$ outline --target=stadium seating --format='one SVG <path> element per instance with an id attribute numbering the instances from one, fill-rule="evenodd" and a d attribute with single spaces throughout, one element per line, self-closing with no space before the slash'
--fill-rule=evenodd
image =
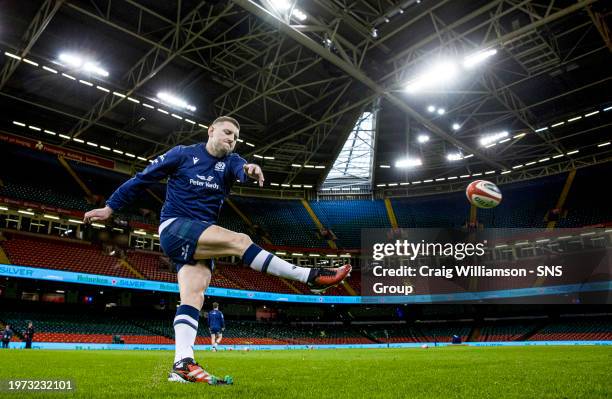
<path id="1" fill-rule="evenodd" d="M 453 326 L 444 324 L 446 325 L 434 326 L 419 326 L 422 335 L 419 338 L 420 342 L 450 342 L 453 335 L 457 335 L 460 336 L 462 341 L 466 341 L 472 326 L 462 325 Z"/>
<path id="2" fill-rule="evenodd" d="M 11 312 L 1 311 L 0 321 L 11 324 L 15 331 L 24 331 L 28 320 L 35 321 L 35 342 L 106 343 L 111 343 L 114 335 L 119 335 L 124 343 L 149 344 L 173 344 L 174 332 L 170 315 L 165 320 L 133 316 L 109 316 L 97 313 L 84 314 L 25 312 Z M 275 345 L 298 344 L 302 345 L 319 344 L 373 343 L 356 328 L 339 325 L 290 325 L 274 323 L 263 323 L 248 321 L 227 321 L 223 344 L 258 344 Z M 210 338 L 205 319 L 201 318 L 196 344 L 210 344 Z"/>
<path id="3" fill-rule="evenodd" d="M 133 278 L 139 277 L 121 265 L 118 258 L 106 255 L 102 251 L 100 247 L 82 242 L 49 238 L 45 236 L 25 235 L 17 233 L 8 233 L 8 239 L 1 243 L 2 247 L 13 264 L 27 266 L 65 270 L 87 273 Z M 309 294 L 309 288 L 304 284 L 293 282 L 287 283 L 276 277 L 261 273 L 242 265 L 236 265 L 218 262 L 211 281 L 211 286 L 238 289 L 246 289 L 259 291 L 289 293 L 294 294 L 298 293 Z M 176 282 L 176 274 L 171 265 L 162 261 L 159 253 L 137 250 L 128 250 L 126 259 L 135 269 L 147 279 L 171 282 Z M 329 290 L 325 295 L 348 295 L 347 291 L 340 286 Z M 350 281 L 351 285 L 358 290 L 358 283 L 355 276 Z M 289 284 L 293 285 L 299 292 L 291 288 Z"/>
<path id="4" fill-rule="evenodd" d="M 460 227 L 464 225 L 469 218 L 469 204 L 463 193 L 452 193 L 448 194 L 408 198 L 395 198 L 391 200 L 399 228 L 433 228 Z"/>
<path id="5" fill-rule="evenodd" d="M 252 239 L 256 242 L 261 243 L 261 239 L 255 236 L 254 232 L 252 232 L 244 221 L 234 210 L 227 202 L 222 206 L 219 216 L 218 221 L 218 225 L 227 229 L 237 232 L 250 233 Z M 235 197 L 231 197 L 232 200 Z"/>
<path id="6" fill-rule="evenodd" d="M 561 217 L 556 227 L 576 227 L 594 225 L 603 222 L 612 222 L 612 208 L 610 205 L 609 196 L 603 195 L 602 188 L 603 182 L 602 177 L 612 175 L 612 162 L 607 163 L 586 168 L 578 169 L 573 183 L 571 187 L 563 209 L 566 213 L 565 217 Z"/>
<path id="7" fill-rule="evenodd" d="M 567 178 L 567 173 L 563 173 L 544 178 L 502 185 L 499 187 L 503 195 L 502 203 L 494 209 L 478 209 L 478 222 L 489 228 L 543 228 L 546 224 L 544 219 L 549 210 L 554 208 Z"/>
<path id="8" fill-rule="evenodd" d="M 168 270 L 168 264 L 161 261 L 161 258 L 159 253 L 141 251 L 139 250 L 130 250 L 127 254 L 127 261 L 133 266 L 147 279 L 171 282 L 176 282 L 176 272 Z"/>
<path id="9" fill-rule="evenodd" d="M 515 341 L 519 339 L 530 331 L 534 329 L 535 324 L 511 323 L 504 323 L 500 324 L 492 324 L 486 325 L 480 328 L 480 334 L 477 340 L 482 342 L 493 341 Z"/>
<path id="10" fill-rule="evenodd" d="M 35 324 L 35 342 L 111 343 L 114 335 L 118 335 L 127 343 L 142 343 L 169 344 L 173 342 L 170 338 L 151 334 L 149 330 L 120 318 L 107 316 L 99 314 L 75 314 L 28 312 L 4 312 L 0 313 L 0 319 L 12 325 L 15 331 L 20 332 L 25 330 L 28 320 L 32 320 Z"/>
<path id="11" fill-rule="evenodd" d="M 285 200 L 232 196 L 231 199 L 241 211 L 249 217 L 253 224 L 261 226 L 270 237 L 272 242 L 276 245 L 294 247 L 324 248 L 328 247 L 325 241 L 317 238 L 317 228 L 313 221 L 302 204 L 299 200 Z"/>
<path id="12" fill-rule="evenodd" d="M 0 161 L 1 173 L 0 195 L 81 211 L 91 209 L 83 191 L 53 155 L 3 143 L 8 151 Z M 327 242 L 317 236 L 317 227 L 300 201 L 235 196 L 230 198 L 257 228 L 250 226 L 227 203 L 221 210 L 219 224 L 232 230 L 246 232 L 255 238 L 260 233 L 271 239 L 273 245 L 314 249 L 327 248 Z M 57 241 L 16 234 L 1 244 L 12 263 L 17 264 L 133 278 L 137 277 L 118 262 L 116 258 L 105 256 L 97 246 L 73 241 Z M 504 198 L 500 206 L 490 210 L 479 209 L 477 218 L 486 227 L 544 227 L 546 213 L 554 207 L 567 177 L 566 173 L 529 181 L 500 185 Z M 338 236 L 337 244 L 341 250 L 360 248 L 361 228 L 389 228 L 390 224 L 383 200 L 322 200 L 310 202 L 311 207 L 324 226 L 331 229 Z M 469 208 L 463 192 L 408 198 L 393 198 L 391 202 L 400 227 L 458 227 L 466 224 Z M 604 196 L 600 195 L 600 177 L 612 173 L 612 162 L 578 170 L 564 208 L 568 217 L 561 217 L 558 227 L 578 226 L 612 221 L 612 211 Z M 220 264 L 212 280 L 212 286 L 284 293 L 310 293 L 305 284 L 292 282 L 288 284 L 277 278 L 260 274 L 248 268 Z M 67 161 L 86 184 L 103 196 L 108 196 L 128 175 L 72 161 Z M 140 251 L 128 251 L 128 261 L 144 278 L 175 283 L 176 275 L 155 253 Z M 132 220 L 154 224 L 150 216 L 138 214 L 140 206 L 154 207 L 152 215 L 159 211 L 159 202 L 148 195 L 143 195 L 129 211 Z M 355 269 L 348 283 L 356 292 L 360 293 L 359 271 Z M 327 290 L 326 295 L 348 295 L 352 292 L 341 286 Z M 487 280 L 480 280 L 478 288 L 482 290 L 497 289 L 496 282 L 489 284 Z M 164 185 L 152 187 L 157 196 L 163 197 Z M 45 170 L 45 179 L 40 179 L 39 170 Z M 29 168 L 13 167 L 25 163 Z"/>
<path id="13" fill-rule="evenodd" d="M 60 163 L 55 155 L 43 152 L 35 151 L 16 145 L 5 144 L 4 142 L 0 144 L 2 147 L 2 157 L 0 157 L 0 178 L 6 184 L 24 185 L 59 195 L 65 195 L 80 198 L 86 194 L 83 191 Z M 23 198 L 34 201 L 34 198 Z"/>
<path id="14" fill-rule="evenodd" d="M 228 280 L 239 286 L 246 287 L 251 290 L 260 291 L 275 292 L 295 294 L 296 292 L 291 289 L 279 279 L 279 278 L 258 272 L 245 266 L 224 265 L 220 269 L 220 273 Z"/>
<path id="15" fill-rule="evenodd" d="M 419 342 L 417 336 L 419 335 L 417 329 L 411 326 L 401 325 L 394 325 L 392 326 L 385 326 L 381 327 L 377 326 L 376 327 L 372 326 L 367 329 L 370 336 L 378 342 L 384 343 L 405 342 Z"/>
<path id="16" fill-rule="evenodd" d="M 132 273 L 123 267 L 115 257 L 104 255 L 99 247 L 79 242 L 41 237 L 35 237 L 11 233 L 8 240 L 2 242 L 2 246 L 13 264 L 27 266 L 75 271 L 87 273 L 108 275 L 132 278 L 137 278 Z"/>
<path id="17" fill-rule="evenodd" d="M 0 161 L 1 173 L 0 195 L 78 211 L 86 211 L 92 207 L 83 191 L 53 155 L 3 143 L 8 150 L 6 156 Z M 328 243 L 317 235 L 317 228 L 300 201 L 233 196 L 231 200 L 251 221 L 255 227 L 249 227 L 230 206 L 225 205 L 220 213 L 219 224 L 235 231 L 247 232 L 259 243 L 258 235 L 266 235 L 274 245 L 301 248 L 326 248 Z M 482 209 L 478 210 L 478 220 L 484 227 L 544 227 L 546 213 L 555 207 L 568 173 L 564 173 L 534 180 L 500 185 L 504 198 L 499 206 L 491 210 Z M 337 245 L 342 249 L 359 249 L 362 228 L 389 228 L 390 224 L 383 200 L 321 200 L 310 202 L 311 207 L 324 226 L 331 229 L 337 237 Z M 469 207 L 463 192 L 418 197 L 394 198 L 391 202 L 400 227 L 462 227 L 468 219 Z M 612 211 L 600 193 L 600 176 L 610 175 L 612 163 L 578 169 L 557 227 L 574 227 L 612 221 Z M 127 179 L 127 175 L 69 160 L 69 165 L 95 194 L 105 198 L 120 184 Z M 156 224 L 160 209 L 160 202 L 146 193 L 121 214 L 125 218 L 147 224 Z M 157 197 L 164 198 L 165 186 L 159 183 L 151 188 Z M 45 179 L 40 179 L 39 170 L 45 170 Z M 13 167 L 26 162 L 27 168 Z M 147 213 L 141 212 L 142 208 L 151 210 Z"/>
<path id="18" fill-rule="evenodd" d="M 0 196 L 47 205 L 70 210 L 86 211 L 92 207 L 86 200 L 84 196 L 80 197 L 75 195 L 70 195 L 51 188 L 46 188 L 23 183 L 14 183 L 6 181 L 0 188 Z"/>
<path id="19" fill-rule="evenodd" d="M 301 325 L 295 324 L 291 325 L 274 323 L 237 322 L 227 324 L 224 341 L 227 339 L 231 342 L 236 340 L 245 342 L 245 337 L 250 340 L 254 337 L 264 337 L 276 341 L 277 344 L 294 344 L 298 345 L 321 344 L 344 344 L 373 343 L 373 341 L 364 336 L 357 328 L 340 325 Z"/>
<path id="20" fill-rule="evenodd" d="M 287 293 L 294 294 L 312 294 L 310 290 L 306 284 L 299 282 L 286 280 L 284 281 L 277 277 L 261 273 L 242 265 L 238 265 L 222 263 L 217 263 L 212 285 L 221 287 L 246 289 L 258 291 Z M 334 296 L 350 295 L 343 285 L 330 288 L 322 294 Z M 359 294 L 359 276 L 353 275 L 346 280 Z M 293 290 L 291 286 L 298 290 Z"/>
<path id="21" fill-rule="evenodd" d="M 532 336 L 528 340 L 532 341 L 549 340 L 557 341 L 558 340 L 612 340 L 612 320 L 602 320 L 591 318 L 585 318 L 583 319 L 561 321 L 548 325 Z"/>
<path id="22" fill-rule="evenodd" d="M 293 322 L 238 320 L 226 316 L 223 344 L 230 345 L 264 344 L 269 345 L 356 344 L 404 342 L 420 343 L 425 342 L 451 342 L 452 335 L 459 335 L 464 342 L 472 335 L 475 341 L 514 341 L 527 337 L 539 328 L 528 340 L 612 340 L 612 320 L 609 316 L 593 317 L 566 317 L 550 321 L 544 319 L 504 320 L 490 321 L 482 324 L 471 322 L 430 322 L 367 324 L 343 324 L 337 323 Z M 83 311 L 82 305 L 58 305 L 27 303 L 18 312 L 14 306 L 4 306 L 0 311 L 0 326 L 10 323 L 16 333 L 14 340 L 20 340 L 29 320 L 34 321 L 36 342 L 60 342 L 111 343 L 114 336 L 120 336 L 125 343 L 146 344 L 173 344 L 172 311 L 134 311 L 129 308 L 106 311 L 92 310 Z M 211 343 L 205 316 L 201 316 L 196 343 L 206 345 Z"/>
<path id="23" fill-rule="evenodd" d="M 338 238 L 337 244 L 339 248 L 352 249 L 361 248 L 361 229 L 366 228 L 391 228 L 384 201 L 380 200 L 322 200 L 320 201 L 311 201 L 310 205 L 313 210 L 323 225 L 333 231 Z"/>

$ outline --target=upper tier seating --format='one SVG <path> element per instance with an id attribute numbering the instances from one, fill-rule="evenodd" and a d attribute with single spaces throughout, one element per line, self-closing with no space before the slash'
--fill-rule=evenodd
<path id="1" fill-rule="evenodd" d="M 272 242 L 276 245 L 282 246 L 316 248 L 327 248 L 326 241 L 317 238 L 317 227 L 302 204 L 299 200 L 283 200 L 232 196 L 231 199 L 242 212 L 246 214 L 254 225 L 259 225 L 269 235 Z"/>
<path id="2" fill-rule="evenodd" d="M 0 188 L 0 196 L 47 205 L 70 210 L 86 211 L 94 207 L 87 202 L 84 196 L 81 197 L 73 195 L 69 195 L 50 188 L 45 188 L 22 183 L 17 184 L 7 181 Z"/>
<path id="3" fill-rule="evenodd" d="M 39 151 L 33 151 L 23 147 L 0 142 L 0 150 L 2 154 L 0 158 L 0 178 L 5 183 L 10 183 L 29 186 L 40 189 L 42 191 L 51 191 L 54 193 L 81 198 L 86 194 L 83 191 L 60 163 L 55 155 Z M 29 200 L 35 201 L 34 197 Z"/>
<path id="4" fill-rule="evenodd" d="M 361 228 L 389 228 L 391 227 L 383 200 L 322 200 L 320 201 L 311 201 L 310 205 L 322 224 L 333 231 L 338 238 L 337 244 L 339 248 L 355 249 L 361 247 Z"/>
<path id="5" fill-rule="evenodd" d="M 554 208 L 567 178 L 567 172 L 545 178 L 503 185 L 499 186 L 503 196 L 502 203 L 493 209 L 478 209 L 478 221 L 488 228 L 543 228 L 546 224 L 544 219 L 549 210 Z"/>
<path id="6" fill-rule="evenodd" d="M 431 228 L 460 227 L 464 225 L 469 217 L 469 203 L 463 193 L 451 193 L 447 194 L 408 198 L 395 198 L 391 200 L 398 224 L 399 228 Z"/>
<path id="7" fill-rule="evenodd" d="M 83 212 L 96 205 L 89 203 L 82 189 L 63 167 L 54 155 L 0 142 L 3 156 L 0 160 L 0 195 Z M 263 241 L 256 235 L 267 236 L 273 245 L 303 248 L 327 248 L 327 242 L 318 236 L 317 228 L 300 201 L 231 196 L 231 200 L 250 220 L 255 227 L 249 227 L 228 204 L 223 206 L 218 221 L 221 226 L 251 235 L 259 244 Z M 478 210 L 478 221 L 485 227 L 519 227 L 544 228 L 547 212 L 555 207 L 568 174 L 562 174 L 521 182 L 499 185 L 503 195 L 502 203 L 496 208 Z M 389 228 L 390 224 L 383 200 L 322 200 L 309 203 L 324 227 L 332 230 L 338 238 L 336 242 L 340 249 L 360 249 L 361 228 Z M 609 176 L 612 171 L 612 162 L 604 164 L 578 169 L 557 227 L 574 227 L 612 221 L 612 210 L 605 195 L 601 195 L 601 176 Z M 416 197 L 391 199 L 399 227 L 459 227 L 465 225 L 469 217 L 469 205 L 462 192 Z M 105 198 L 130 176 L 74 161 L 66 161 L 94 193 Z M 156 225 L 160 210 L 159 201 L 145 193 L 123 211 L 129 219 Z M 165 198 L 165 184 L 155 184 L 150 188 L 158 198 Z M 149 214 L 140 211 L 144 208 L 151 210 Z M 24 164 L 28 167 L 14 167 Z"/>
<path id="8" fill-rule="evenodd" d="M 604 181 L 612 176 L 612 161 L 604 164 L 585 168 L 578 169 L 574 180 L 563 208 L 567 213 L 566 218 L 561 218 L 556 227 L 576 227 L 592 225 L 604 222 L 612 222 L 612 206 L 610 206 L 610 197 L 604 193 L 608 184 Z"/>

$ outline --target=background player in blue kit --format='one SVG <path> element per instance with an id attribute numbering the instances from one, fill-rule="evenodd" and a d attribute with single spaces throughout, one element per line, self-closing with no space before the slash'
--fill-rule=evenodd
<path id="1" fill-rule="evenodd" d="M 220 343 L 222 338 L 222 334 L 225 329 L 225 325 L 223 313 L 219 309 L 219 305 L 217 302 L 213 302 L 213 309 L 208 314 L 208 322 L 209 330 L 211 337 L 211 349 L 216 352 L 218 344 Z"/>
<path id="2" fill-rule="evenodd" d="M 227 230 L 215 224 L 225 197 L 229 194 L 232 184 L 237 180 L 244 182 L 249 178 L 257 180 L 262 187 L 265 177 L 257 164 L 250 164 L 233 152 L 239 135 L 240 125 L 234 118 L 223 116 L 216 119 L 208 129 L 208 142 L 188 146 L 177 146 L 157 158 L 146 168 L 119 187 L 108 200 L 105 207 L 87 212 L 84 216 L 85 223 L 108 219 L 116 211 L 134 200 L 145 187 L 167 177 L 167 190 L 159 228 L 160 244 L 164 252 L 176 265 L 181 304 L 177 309 L 174 321 L 176 347 L 174 365 L 169 377 L 170 381 L 216 384 L 225 383 L 230 380 L 221 380 L 205 371 L 194 360 L 193 347 L 197 333 L 200 312 L 214 265 L 213 258 L 224 256 L 240 256 L 243 262 L 254 270 L 305 283 L 315 292 L 321 292 L 340 283 L 350 272 L 351 266 L 347 265 L 337 268 L 306 268 L 293 265 L 254 244 L 248 235 Z"/>

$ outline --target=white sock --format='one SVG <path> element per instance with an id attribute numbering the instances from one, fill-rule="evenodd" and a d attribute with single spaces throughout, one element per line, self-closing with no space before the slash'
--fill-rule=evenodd
<path id="1" fill-rule="evenodd" d="M 308 279 L 311 269 L 297 266 L 285 261 L 278 257 L 261 248 L 255 244 L 252 244 L 245 252 L 243 256 L 243 262 L 253 269 L 265 273 L 272 275 L 306 283 Z"/>
<path id="2" fill-rule="evenodd" d="M 193 347 L 197 333 L 199 317 L 199 310 L 189 305 L 181 305 L 177 308 L 177 312 L 174 319 L 175 341 L 175 355 L 174 362 L 176 362 L 187 357 L 194 358 Z"/>

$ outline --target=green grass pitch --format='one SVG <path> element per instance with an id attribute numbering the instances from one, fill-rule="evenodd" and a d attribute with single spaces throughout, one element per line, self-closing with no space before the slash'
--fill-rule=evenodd
<path id="1" fill-rule="evenodd" d="M 612 398 L 612 348 L 588 346 L 559 347 L 467 347 L 412 349 L 315 350 L 196 353 L 197 360 L 209 371 L 220 376 L 231 373 L 236 383 L 232 386 L 212 386 L 172 383 L 165 381 L 174 356 L 169 351 L 84 351 L 0 350 L 0 380 L 15 379 L 73 379 L 77 389 L 71 393 L 16 393 L 0 392 L 0 397 L 15 398 L 33 397 L 112 398 L 132 397 L 137 398 L 317 398 L 607 398 Z"/>

